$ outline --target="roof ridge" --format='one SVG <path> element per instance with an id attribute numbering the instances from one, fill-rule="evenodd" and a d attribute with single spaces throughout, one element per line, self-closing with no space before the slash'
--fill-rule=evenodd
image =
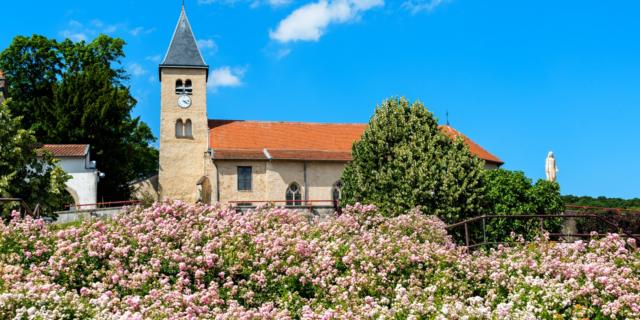
<path id="1" fill-rule="evenodd" d="M 349 123 L 347 122 L 311 122 L 297 121 L 275 120 L 245 120 L 223 119 L 208 119 L 208 121 L 232 122 L 255 123 L 271 123 L 294 124 L 306 124 L 329 125 L 368 125 L 368 123 L 354 122 Z"/>
<path id="2" fill-rule="evenodd" d="M 333 149 L 315 149 L 317 148 L 305 149 L 276 148 L 268 147 L 263 147 L 241 148 L 225 148 L 213 147 L 214 150 L 226 150 L 249 151 L 261 151 L 261 152 L 265 149 L 269 151 L 307 151 L 330 152 L 351 152 L 351 150 Z"/>

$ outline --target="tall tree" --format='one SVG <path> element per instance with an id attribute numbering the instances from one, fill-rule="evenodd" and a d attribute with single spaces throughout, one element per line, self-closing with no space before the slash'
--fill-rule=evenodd
<path id="1" fill-rule="evenodd" d="M 0 197 L 22 198 L 26 203 L 31 205 L 40 204 L 46 213 L 50 213 L 54 210 L 62 208 L 65 192 L 65 182 L 69 177 L 56 165 L 50 154 L 42 154 L 38 157 L 36 139 L 31 130 L 21 129 L 20 117 L 13 117 L 7 105 L 8 100 L 0 105 Z M 9 214 L 9 209 L 15 208 L 15 203 L 0 204 L 0 214 L 5 217 Z"/>
<path id="2" fill-rule="evenodd" d="M 158 151 L 149 145 L 155 140 L 149 127 L 138 118 L 132 118 L 130 114 L 136 103 L 126 84 L 128 77 L 120 62 L 124 55 L 124 40 L 102 35 L 90 42 L 73 42 L 67 39 L 61 42 L 38 35 L 28 37 L 16 36 L 8 48 L 0 54 L 0 69 L 4 69 L 9 87 L 8 95 L 13 98 L 9 106 L 15 114 L 21 116 L 23 125 L 34 132 L 38 141 L 45 143 L 86 143 L 91 145 L 91 157 L 98 162 L 98 169 L 107 174 L 98 184 L 99 198 L 106 200 L 127 199 L 130 195 L 129 182 L 158 171 Z"/>
<path id="3" fill-rule="evenodd" d="M 343 191 L 341 200 L 347 204 L 357 202 L 376 204 L 387 215 L 396 215 L 418 206 L 428 213 L 437 215 L 447 222 L 452 222 L 470 215 L 474 215 L 482 210 L 483 187 L 481 177 L 484 165 L 481 160 L 470 154 L 467 145 L 460 139 L 452 140 L 439 131 L 436 118 L 419 102 L 410 103 L 406 99 L 391 98 L 378 106 L 361 139 L 352 146 L 353 159 L 346 167 L 342 176 Z"/>

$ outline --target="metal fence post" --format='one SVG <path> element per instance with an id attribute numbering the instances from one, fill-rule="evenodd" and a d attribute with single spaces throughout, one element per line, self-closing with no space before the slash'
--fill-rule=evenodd
<path id="1" fill-rule="evenodd" d="M 485 221 L 486 219 L 483 214 L 482 224 L 483 226 L 483 242 L 485 243 L 487 242 L 486 235 L 486 223 Z"/>
<path id="2" fill-rule="evenodd" d="M 465 235 L 466 246 L 469 247 L 469 236 L 468 229 L 468 225 L 465 221 L 464 225 Z"/>

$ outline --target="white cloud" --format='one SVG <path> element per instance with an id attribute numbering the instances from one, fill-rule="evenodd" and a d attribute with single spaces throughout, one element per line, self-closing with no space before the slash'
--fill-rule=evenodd
<path id="1" fill-rule="evenodd" d="M 147 70 L 142 67 L 143 66 L 138 63 L 133 63 L 129 64 L 128 71 L 129 69 L 130 73 L 137 77 L 140 76 L 145 75 L 147 72 Z"/>
<path id="2" fill-rule="evenodd" d="M 402 7 L 408 10 L 413 14 L 415 14 L 426 11 L 427 12 L 431 12 L 439 6 L 450 0 L 406 0 L 402 5 Z"/>
<path id="3" fill-rule="evenodd" d="M 243 85 L 242 78 L 246 72 L 246 68 L 232 68 L 228 66 L 224 66 L 219 68 L 212 70 L 209 76 L 209 80 L 207 86 L 211 91 L 215 92 L 221 87 L 237 87 Z"/>
<path id="4" fill-rule="evenodd" d="M 107 24 L 98 19 L 94 19 L 87 23 L 85 23 L 75 20 L 69 20 L 67 27 L 59 32 L 62 37 L 70 39 L 74 41 L 85 41 L 96 36 L 101 33 L 106 34 L 117 34 L 127 33 L 131 35 L 136 36 L 143 34 L 148 34 L 156 30 L 153 28 L 136 27 L 130 30 L 126 23 Z"/>
<path id="5" fill-rule="evenodd" d="M 293 0 L 198 0 L 198 4 L 203 5 L 208 5 L 216 3 L 231 6 L 237 3 L 248 3 L 250 8 L 254 9 L 266 4 L 274 8 L 278 7 L 282 7 L 292 3 Z"/>
<path id="6" fill-rule="evenodd" d="M 331 1 L 321 0 L 317 2 L 307 4 L 295 10 L 288 16 L 280 22 L 276 30 L 269 32 L 271 38 L 280 42 L 303 41 L 318 41 L 322 35 L 326 32 L 327 27 L 332 24 L 346 23 L 355 20 L 364 12 L 375 7 L 384 5 L 384 0 L 335 0 Z"/>
<path id="7" fill-rule="evenodd" d="M 137 36 L 143 34 L 149 34 L 155 31 L 155 28 L 147 28 L 139 26 L 130 30 L 129 31 L 130 34 L 134 36 Z"/>
<path id="8" fill-rule="evenodd" d="M 122 24 L 112 24 L 110 25 L 105 23 L 98 19 L 95 19 L 91 21 L 91 23 L 94 27 L 98 29 L 98 32 L 108 34 L 115 33 L 121 26 L 122 28 Z"/>
<path id="9" fill-rule="evenodd" d="M 150 61 L 155 63 L 159 63 L 160 62 L 162 58 L 161 55 L 157 54 L 159 55 L 154 55 L 145 57 L 145 60 Z"/>
<path id="10" fill-rule="evenodd" d="M 198 47 L 205 52 L 211 55 L 216 53 L 218 49 L 217 43 L 212 39 L 201 39 L 197 41 L 197 43 Z"/>
<path id="11" fill-rule="evenodd" d="M 279 59 L 281 59 L 287 56 L 291 53 L 291 49 L 289 48 L 282 48 L 277 51 L 276 56 Z"/>
<path id="12" fill-rule="evenodd" d="M 279 6 L 283 6 L 291 3 L 293 1 L 291 0 L 267 0 L 267 3 L 272 6 L 276 7 Z"/>
<path id="13" fill-rule="evenodd" d="M 59 33 L 63 36 L 62 37 L 70 39 L 75 42 L 84 41 L 88 40 L 87 39 L 87 35 L 85 33 L 81 32 L 76 32 L 69 30 L 63 30 Z"/>

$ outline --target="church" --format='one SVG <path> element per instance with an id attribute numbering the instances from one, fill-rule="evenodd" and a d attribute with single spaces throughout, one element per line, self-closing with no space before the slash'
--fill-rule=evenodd
<path id="1" fill-rule="evenodd" d="M 360 138 L 367 125 L 358 124 L 254 121 L 209 119 L 207 115 L 207 84 L 209 69 L 201 54 L 195 37 L 183 7 L 167 52 L 159 67 L 159 76 L 161 87 L 160 160 L 157 190 L 159 199 L 180 199 L 185 201 L 206 203 L 219 202 L 250 206 L 265 202 L 291 206 L 316 206 L 329 205 L 340 197 L 340 179 L 343 168 L 351 158 L 351 145 Z M 462 137 L 472 153 L 483 160 L 487 169 L 498 168 L 504 162 L 450 126 L 440 126 L 442 132 L 451 137 Z"/>

